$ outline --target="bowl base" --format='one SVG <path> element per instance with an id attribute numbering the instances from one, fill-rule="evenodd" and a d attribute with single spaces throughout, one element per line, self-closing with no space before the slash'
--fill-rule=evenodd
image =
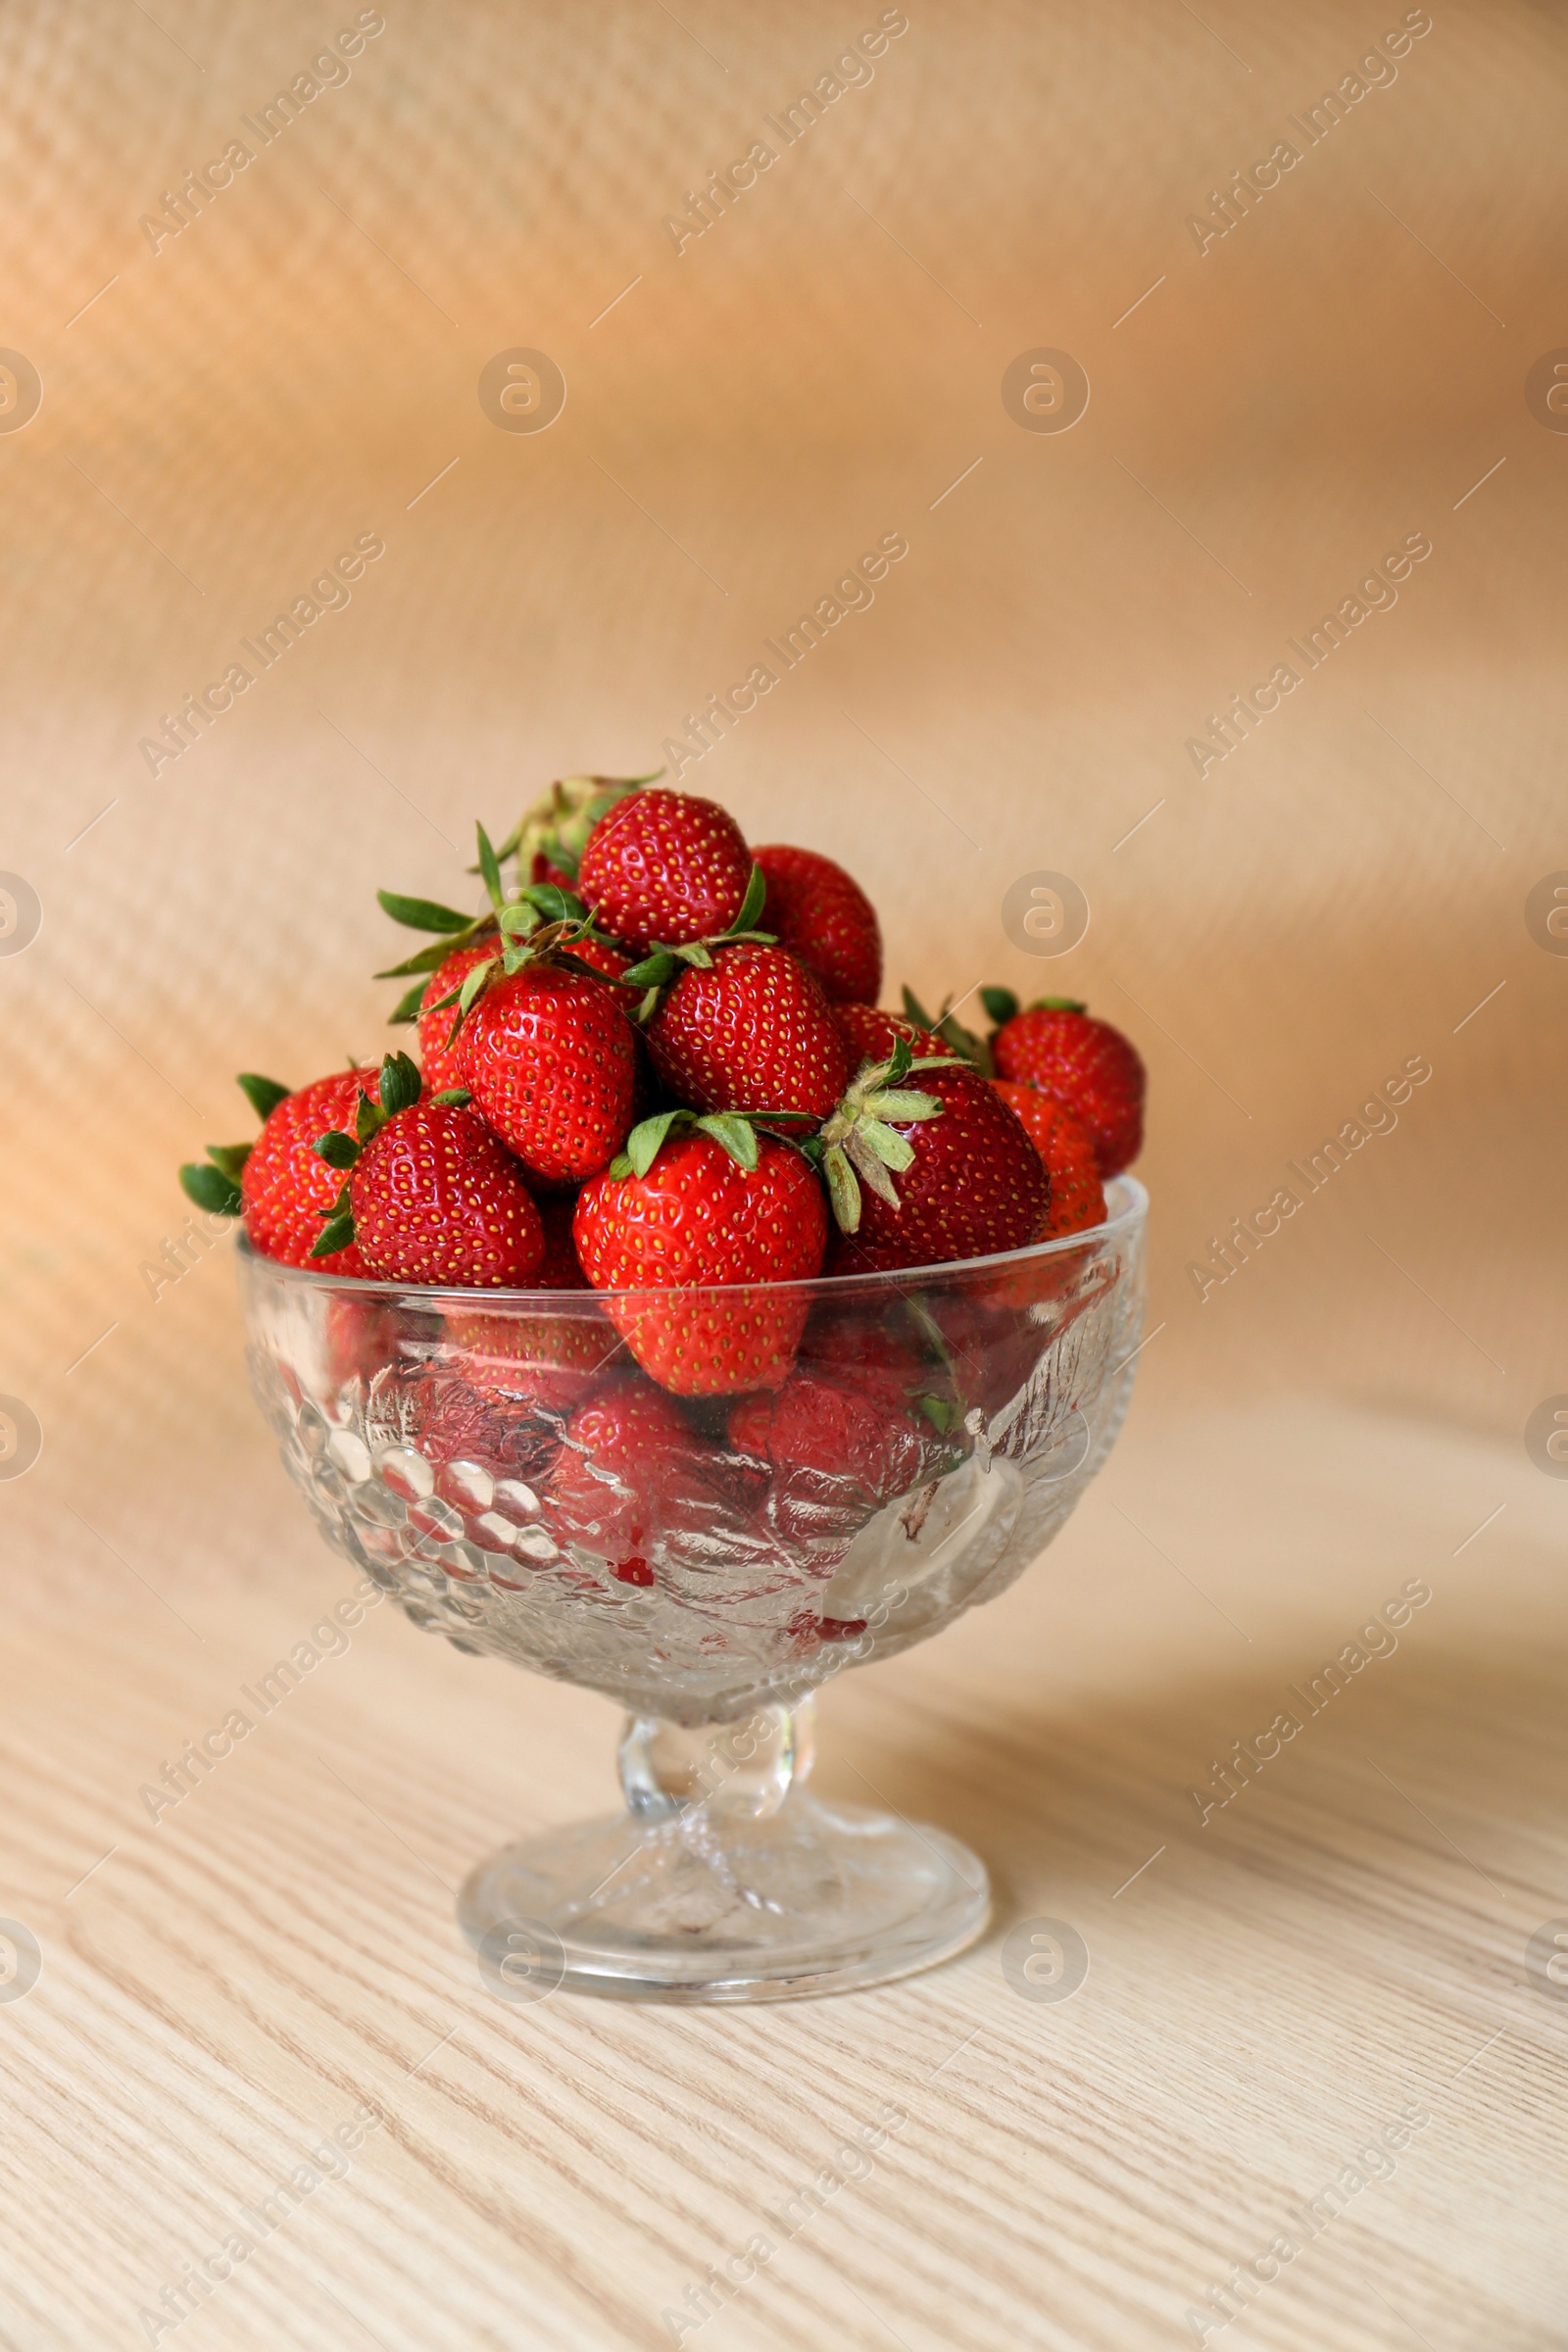
<path id="1" fill-rule="evenodd" d="M 615 1998 L 685 2003 L 778 2001 L 866 1987 L 930 1967 L 960 1952 L 984 1931 L 991 1906 L 986 1869 L 966 1846 L 945 1834 L 863 1808 L 826 1805 L 797 1787 L 774 1811 L 756 1817 L 697 1804 L 650 1821 L 630 1813 L 510 1845 L 472 1872 L 459 1897 L 459 1924 L 478 1954 L 481 1976 L 495 1996 L 523 2003 L 562 1989 Z"/>

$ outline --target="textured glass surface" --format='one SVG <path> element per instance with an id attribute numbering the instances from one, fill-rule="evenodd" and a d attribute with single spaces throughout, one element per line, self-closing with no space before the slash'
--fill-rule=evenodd
<path id="1" fill-rule="evenodd" d="M 790 1704 L 848 1665 L 901 1651 L 1004 1589 L 1056 1534 L 1110 1446 L 1128 1403 L 1143 1306 L 1144 1189 L 1125 1176 L 1107 1187 L 1110 1220 L 1087 1236 L 927 1271 L 696 1294 L 418 1292 L 294 1271 L 239 1248 L 254 1389 L 325 1538 L 387 1590 L 416 1624 L 458 1643 L 614 1696 L 632 1713 L 690 1725 L 730 1721 L 759 1704 Z M 802 1334 L 794 1375 L 773 1403 L 711 1396 L 672 1400 L 638 1370 L 627 1342 L 677 1313 L 700 1335 L 704 1318 L 752 1314 Z"/>

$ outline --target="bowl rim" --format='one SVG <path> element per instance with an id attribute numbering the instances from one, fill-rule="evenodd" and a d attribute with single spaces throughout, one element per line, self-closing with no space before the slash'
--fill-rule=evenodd
<path id="1" fill-rule="evenodd" d="M 1117 1199 L 1116 1210 L 1096 1226 L 992 1255 L 943 1261 L 930 1265 L 777 1281 L 615 1290 L 572 1289 L 467 1288 L 408 1284 L 386 1279 L 348 1276 L 290 1264 L 264 1254 L 252 1245 L 239 1219 L 235 1225 L 235 1247 L 240 1259 L 260 1276 L 319 1291 L 395 1299 L 401 1303 L 444 1309 L 523 1311 L 532 1315 L 586 1311 L 591 1303 L 633 1300 L 693 1302 L 723 1299 L 739 1291 L 749 1298 L 788 1298 L 821 1292 L 830 1297 L 862 1297 L 932 1280 L 1013 1270 L 1075 1250 L 1124 1239 L 1144 1227 L 1149 1203 L 1148 1190 L 1138 1178 L 1124 1172 L 1105 1181 L 1106 1200 Z"/>

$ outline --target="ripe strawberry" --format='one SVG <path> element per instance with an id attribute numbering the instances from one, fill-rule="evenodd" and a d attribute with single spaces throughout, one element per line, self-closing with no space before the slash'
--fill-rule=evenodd
<path id="1" fill-rule="evenodd" d="M 463 1377 L 485 1395 L 528 1400 L 556 1412 L 568 1411 L 585 1397 L 623 1342 L 599 1309 L 581 1313 L 514 1311 L 510 1306 L 497 1312 L 446 1311 L 445 1319 Z M 577 1257 L 571 1232 L 575 1195 L 556 1195 L 537 1200 L 544 1236 L 544 1258 L 527 1286 L 532 1290 L 590 1291 Z"/>
<path id="2" fill-rule="evenodd" d="M 495 956 L 498 942 L 493 934 L 454 951 L 437 968 L 424 988 L 417 1031 L 423 1089 L 426 1094 L 455 1090 L 466 1086 L 458 1054 L 449 1044 L 458 1014 L 457 1006 L 441 1003 L 460 987 L 470 971 Z"/>
<path id="3" fill-rule="evenodd" d="M 584 1187 L 578 1199 L 574 1232 L 579 1257 L 594 1289 L 610 1293 L 606 1308 L 641 1365 L 664 1387 L 685 1396 L 723 1395 L 780 1385 L 788 1375 L 810 1302 L 808 1292 L 764 1292 L 732 1286 L 802 1284 L 819 1271 L 826 1239 L 826 1214 L 818 1182 L 800 1153 L 731 1117 L 691 1124 L 691 1114 L 663 1113 L 632 1132 L 626 1156 Z"/>
<path id="4" fill-rule="evenodd" d="M 1048 1168 L 1051 1179 L 1051 1210 L 1041 1238 L 1052 1238 L 1087 1229 L 1105 1221 L 1105 1202 L 1096 1164 L 1093 1142 L 1085 1126 L 1061 1102 L 1036 1088 L 997 1079 L 994 1089 L 1016 1113 Z"/>
<path id="5" fill-rule="evenodd" d="M 1082 1002 L 1056 997 L 1004 1019 L 992 1042 L 997 1076 L 1036 1086 L 1066 1103 L 1092 1135 L 1100 1177 L 1109 1178 L 1131 1163 L 1141 1150 L 1143 1109 L 1147 1081 L 1144 1064 L 1130 1042 L 1110 1024 L 1089 1017 Z"/>
<path id="6" fill-rule="evenodd" d="M 710 1533 L 721 1507 L 725 1464 L 717 1448 L 692 1429 L 668 1396 L 640 1379 L 615 1380 L 571 1414 L 547 1494 L 554 1523 L 564 1537 L 608 1557 L 619 1582 L 648 1588 L 657 1582 L 653 1558 L 660 1535 L 668 1528 Z"/>
<path id="7" fill-rule="evenodd" d="M 739 828 L 725 810 L 712 802 L 663 789 L 636 791 L 616 803 L 593 829 L 581 858 L 577 889 L 599 923 L 614 937 L 644 954 L 658 945 L 674 947 L 713 937 L 725 931 L 745 903 L 753 861 Z"/>
<path id="8" fill-rule="evenodd" d="M 841 1097 L 850 1076 L 848 1056 L 828 1004 L 811 973 L 779 947 L 744 944 L 718 948 L 705 967 L 687 967 L 665 997 L 645 1031 L 658 1075 L 678 1101 L 706 1111 L 795 1111 L 825 1119 Z"/>
<path id="9" fill-rule="evenodd" d="M 766 1462 L 772 1480 L 764 1507 L 766 1518 L 788 1544 L 808 1547 L 821 1573 L 834 1567 L 862 1526 L 883 1503 L 918 1484 L 948 1451 L 929 1425 L 923 1431 L 909 1415 L 898 1382 L 861 1373 L 852 1381 L 797 1371 L 775 1394 L 742 1397 L 730 1411 L 727 1431 L 732 1449 Z"/>
<path id="10" fill-rule="evenodd" d="M 582 852 L 595 825 L 622 799 L 655 780 L 653 774 L 631 779 L 578 774 L 556 781 L 526 812 L 496 854 L 500 862 L 515 854 L 517 875 L 575 892 Z"/>
<path id="11" fill-rule="evenodd" d="M 343 1292 L 327 1296 L 322 1328 L 322 1348 L 329 1380 L 336 1386 L 354 1379 L 369 1384 L 384 1368 L 399 1364 L 400 1314 L 396 1306 L 375 1296 Z"/>
<path id="12" fill-rule="evenodd" d="M 636 1065 L 634 1034 L 614 993 L 603 982 L 540 960 L 491 982 L 476 1000 L 460 1029 L 457 1055 L 476 1109 L 531 1173 L 547 1180 L 577 1182 L 604 1167 L 623 1142 L 631 1122 Z"/>
<path id="13" fill-rule="evenodd" d="M 899 1014 L 888 1012 L 870 1004 L 841 1003 L 833 1006 L 833 1019 L 848 1049 L 852 1072 L 867 1061 L 882 1062 L 892 1054 L 898 1042 L 903 1040 L 916 1056 L 938 1055 L 956 1059 L 953 1047 L 935 1033 Z"/>
<path id="14" fill-rule="evenodd" d="M 578 959 L 612 980 L 618 980 L 631 966 L 632 958 L 605 940 L 586 936 L 573 942 L 569 952 Z"/>
<path id="15" fill-rule="evenodd" d="M 575 1204 L 575 1193 L 549 1195 L 537 1201 L 544 1233 L 544 1256 L 529 1286 L 534 1289 L 588 1291 L 591 1287 L 577 1257 L 572 1231 Z"/>
<path id="16" fill-rule="evenodd" d="M 846 1273 L 933 1264 L 1014 1250 L 1038 1239 L 1049 1212 L 1050 1180 L 1039 1154 L 1017 1117 L 989 1084 L 960 1060 L 909 1061 L 906 1045 L 889 1062 L 858 1075 L 837 1112 L 821 1131 L 825 1169 L 844 1237 L 833 1260 L 833 1272 Z"/>
<path id="17" fill-rule="evenodd" d="M 378 1101 L 379 1074 L 368 1068 L 335 1073 L 275 1101 L 240 1171 L 239 1188 L 247 1236 L 257 1251 L 295 1266 L 310 1266 L 330 1274 L 363 1277 L 369 1271 L 352 1241 L 328 1256 L 318 1257 L 312 1252 L 322 1232 L 322 1217 L 339 1194 L 341 1182 L 312 1150 L 313 1142 L 326 1129 L 352 1124 L 362 1092 Z"/>
<path id="18" fill-rule="evenodd" d="M 447 1311 L 445 1318 L 454 1348 L 454 1366 L 467 1383 L 486 1396 L 509 1399 L 556 1414 L 567 1413 L 601 1384 L 604 1372 L 624 1345 L 616 1329 L 601 1315 L 515 1312 L 510 1309 L 493 1313 Z"/>
<path id="19" fill-rule="evenodd" d="M 874 1004 L 882 986 L 882 942 L 876 913 L 865 894 L 842 867 L 819 854 L 787 845 L 771 845 L 754 853 L 766 880 L 765 926 L 812 973 L 829 1002 L 849 1001 Z"/>
<path id="20" fill-rule="evenodd" d="M 337 1130 L 322 1133 L 313 1147 L 320 1162 L 349 1172 L 333 1215 L 320 1235 L 318 1249 L 354 1239 L 366 1270 L 377 1280 L 485 1288 L 525 1285 L 542 1260 L 544 1243 L 538 1210 L 521 1182 L 515 1163 L 478 1117 L 455 1103 L 420 1099 L 420 1075 L 407 1055 L 387 1055 L 379 1074 L 379 1107 L 362 1095 L 355 1116 L 356 1136 Z"/>
<path id="21" fill-rule="evenodd" d="M 533 1487 L 541 1485 L 555 1463 L 561 1440 L 560 1422 L 534 1409 L 532 1401 L 484 1393 L 466 1378 L 439 1373 L 425 1376 L 417 1386 L 409 1433 L 421 1452 L 441 1471 L 456 1461 L 478 1466 L 497 1482 L 510 1478 Z M 455 1488 L 457 1482 L 438 1477 L 437 1492 Z M 462 1508 L 465 1498 L 456 1491 L 449 1496 Z"/>

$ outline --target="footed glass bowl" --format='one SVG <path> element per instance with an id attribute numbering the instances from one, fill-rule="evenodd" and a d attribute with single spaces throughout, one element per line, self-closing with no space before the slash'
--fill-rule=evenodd
<path id="1" fill-rule="evenodd" d="M 955 1838 L 876 1811 L 822 1803 L 808 1792 L 813 1690 L 847 1667 L 897 1654 L 1005 1589 L 1056 1534 L 1109 1448 L 1128 1404 L 1143 1307 L 1144 1188 L 1125 1176 L 1107 1186 L 1108 1221 L 1091 1231 L 1004 1255 L 897 1273 L 676 1294 L 412 1290 L 287 1268 L 238 1244 L 254 1391 L 322 1533 L 427 1632 L 616 1698 L 628 1712 L 619 1751 L 624 1815 L 510 1846 L 473 1871 L 459 1916 L 493 1991 L 524 2001 L 556 1987 L 671 2001 L 782 1998 L 866 1985 L 936 1963 L 981 1934 L 990 1904 L 984 1866 Z M 642 1356 L 701 1387 L 738 1315 L 797 1355 L 785 1385 L 747 1396 L 673 1396 L 638 1368 Z"/>

